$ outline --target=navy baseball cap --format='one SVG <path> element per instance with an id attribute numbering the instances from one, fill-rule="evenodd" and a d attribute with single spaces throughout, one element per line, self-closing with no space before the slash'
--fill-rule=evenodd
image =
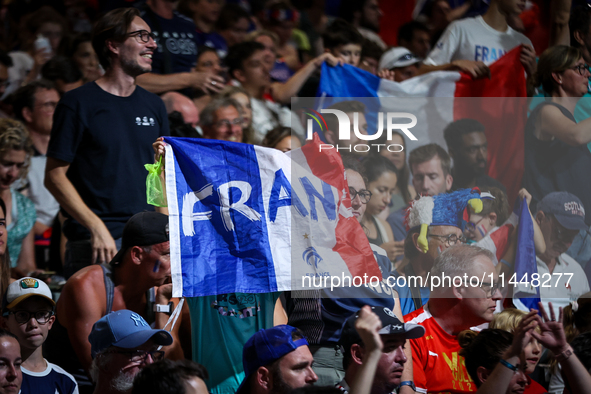
<path id="1" fill-rule="evenodd" d="M 246 343 L 243 348 L 243 364 L 245 377 L 237 392 L 243 389 L 250 375 L 256 371 L 259 367 L 267 365 L 277 360 L 300 347 L 308 344 L 307 340 L 303 338 L 292 340 L 292 333 L 298 329 L 288 325 L 279 325 L 271 328 L 260 330 L 251 337 Z"/>
<path id="2" fill-rule="evenodd" d="M 104 316 L 95 323 L 88 338 L 91 345 L 91 355 L 93 359 L 100 352 L 112 346 L 128 349 L 132 349 L 142 345 L 151 339 L 158 345 L 165 346 L 171 345 L 173 341 L 171 334 L 167 330 L 151 329 L 148 323 L 138 314 L 129 310 L 120 310 L 111 313 Z"/>
<path id="3" fill-rule="evenodd" d="M 414 339 L 422 337 L 425 333 L 425 328 L 420 325 L 412 323 L 404 323 L 399 320 L 393 312 L 393 311 L 386 307 L 371 307 L 372 311 L 380 318 L 383 327 L 379 330 L 379 334 L 384 335 L 395 334 L 404 335 L 405 339 Z M 355 327 L 355 322 L 359 316 L 359 311 L 347 319 L 344 325 L 339 343 L 343 347 L 345 352 L 350 352 L 351 345 L 361 343 L 362 341 Z"/>
<path id="4" fill-rule="evenodd" d="M 118 252 L 111 261 L 110 264 L 114 265 L 122 262 L 124 255 L 128 248 L 135 246 L 149 246 L 169 241 L 169 237 L 168 216 L 159 212 L 151 211 L 146 211 L 134 215 L 128 220 L 124 227 L 122 237 L 122 246 Z"/>
<path id="5" fill-rule="evenodd" d="M 588 230 L 589 228 L 585 222 L 585 211 L 581 200 L 573 194 L 562 191 L 560 192 L 552 192 L 545 196 L 537 205 L 537 210 L 552 214 L 563 227 L 570 230 Z"/>

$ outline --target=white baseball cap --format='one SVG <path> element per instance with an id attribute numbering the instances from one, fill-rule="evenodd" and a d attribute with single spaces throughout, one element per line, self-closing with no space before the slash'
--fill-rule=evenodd
<path id="1" fill-rule="evenodd" d="M 382 56 L 379 63 L 379 70 L 385 69 L 389 70 L 395 68 L 404 67 L 418 63 L 422 60 L 412 53 L 406 48 L 402 47 L 394 47 L 385 52 Z"/>
<path id="2" fill-rule="evenodd" d="M 30 277 L 26 277 L 16 281 L 9 285 L 3 301 L 4 309 L 12 309 L 18 305 L 19 303 L 32 296 L 39 296 L 48 300 L 52 306 L 56 306 L 53 300 L 51 291 L 46 283 L 38 279 Z"/>

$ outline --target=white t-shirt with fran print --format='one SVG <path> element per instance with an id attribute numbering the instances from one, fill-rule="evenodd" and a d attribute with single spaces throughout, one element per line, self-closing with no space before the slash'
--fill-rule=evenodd
<path id="1" fill-rule="evenodd" d="M 424 61 L 426 65 L 441 65 L 449 63 L 456 60 L 468 60 L 481 61 L 488 65 L 492 63 L 517 46 L 523 44 L 532 45 L 531 41 L 524 35 L 514 30 L 509 26 L 505 32 L 500 32 L 494 29 L 483 20 L 482 16 L 471 18 L 467 18 L 450 24 L 439 40 L 435 47 Z"/>

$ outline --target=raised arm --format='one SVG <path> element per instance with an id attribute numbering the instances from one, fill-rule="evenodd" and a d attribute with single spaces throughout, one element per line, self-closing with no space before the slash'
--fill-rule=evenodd
<path id="1" fill-rule="evenodd" d="M 559 308 L 559 315 L 557 320 L 551 303 L 549 303 L 550 317 L 549 318 L 541 301 L 538 305 L 543 318 L 537 316 L 541 333 L 533 332 L 532 334 L 540 343 L 551 351 L 556 357 L 562 367 L 562 371 L 571 388 L 571 393 L 584 394 L 591 394 L 591 375 L 573 352 L 571 346 L 567 343 L 564 331 L 562 308 Z"/>
<path id="2" fill-rule="evenodd" d="M 90 231 L 91 235 L 92 257 L 92 262 L 109 262 L 117 252 L 115 242 L 107 228 L 100 218 L 93 212 L 88 207 L 84 202 L 75 188 L 66 175 L 70 164 L 63 161 L 48 157 L 47 160 L 44 186 L 51 192 L 62 208 L 66 210 L 71 216 Z"/>
<path id="3" fill-rule="evenodd" d="M 472 76 L 474 79 L 486 77 L 490 78 L 490 69 L 482 61 L 462 60 L 457 60 L 450 63 L 435 65 L 421 64 L 418 75 L 420 75 L 436 71 L 458 71 L 466 73 Z"/>
<path id="4" fill-rule="evenodd" d="M 196 72 L 182 72 L 184 73 L 166 74 L 167 75 L 151 73 L 143 74 L 137 77 L 137 81 L 138 85 L 151 92 L 157 94 L 172 91 L 180 90 L 188 88 L 195 88 L 212 93 L 216 93 L 222 90 L 224 86 L 224 82 L 223 78 L 212 73 Z"/>
<path id="5" fill-rule="evenodd" d="M 378 363 L 382 354 L 383 344 L 379 331 L 382 327 L 380 319 L 374 312 L 372 312 L 370 307 L 366 305 L 360 310 L 358 318 L 355 323 L 355 328 L 362 340 L 367 355 L 351 384 L 350 394 L 370 394 Z"/>
<path id="6" fill-rule="evenodd" d="M 343 60 L 334 56 L 327 52 L 313 59 L 306 64 L 284 83 L 275 82 L 271 86 L 272 97 L 277 101 L 283 104 L 287 104 L 290 103 L 291 98 L 297 96 L 297 94 L 306 81 L 315 71 L 321 67 L 322 63 L 326 61 L 330 66 L 343 65 Z"/>
<path id="7" fill-rule="evenodd" d="M 513 366 L 517 366 L 521 363 L 520 356 L 526 345 L 530 342 L 532 334 L 537 324 L 536 315 L 534 311 L 525 316 L 515 331 L 512 345 L 506 350 L 502 357 L 503 360 Z M 480 387 L 477 392 L 479 394 L 495 394 L 506 391 L 515 372 L 513 370 L 499 362 L 486 380 Z"/>

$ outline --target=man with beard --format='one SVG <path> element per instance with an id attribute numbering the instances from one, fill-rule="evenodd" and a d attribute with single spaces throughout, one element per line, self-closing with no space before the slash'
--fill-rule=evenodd
<path id="1" fill-rule="evenodd" d="M 161 360 L 164 356 L 164 351 L 158 350 L 158 346 L 167 346 L 173 343 L 173 338 L 167 330 L 152 329 L 144 319 L 136 313 L 129 310 L 119 310 L 103 317 L 94 324 L 88 339 L 91 345 L 93 359 L 91 369 L 91 375 L 96 384 L 94 394 L 119 394 L 130 393 L 133 387 L 133 381 L 138 372 L 145 366 Z"/>
<path id="2" fill-rule="evenodd" d="M 380 30 L 380 19 L 382 18 L 383 14 L 379 6 L 378 0 L 367 0 L 363 1 L 355 0 L 346 0 L 341 1 L 340 10 L 340 17 L 353 25 L 363 37 L 374 42 L 379 45 L 382 50 L 386 50 L 387 46 L 378 34 Z"/>
<path id="3" fill-rule="evenodd" d="M 449 124 L 444 131 L 444 137 L 448 147 L 449 155 L 453 158 L 454 164 L 452 171 L 453 181 L 452 190 L 456 190 L 466 188 L 481 187 L 497 187 L 506 193 L 506 188 L 498 181 L 486 175 L 487 155 L 487 141 L 485 133 L 485 127 L 477 120 L 465 118 L 455 121 Z"/>
<path id="4" fill-rule="evenodd" d="M 402 373 L 407 359 L 404 348 L 407 339 L 414 339 L 422 337 L 426 330 L 420 325 L 401 322 L 389 308 L 371 307 L 372 311 L 379 317 L 382 327 L 379 331 L 383 344 L 382 354 L 378 362 L 376 371 L 371 390 L 371 394 L 390 394 L 398 387 L 408 385 L 414 389 L 414 384 L 410 381 L 401 382 Z M 336 386 L 346 394 L 350 391 L 350 386 L 358 376 L 360 370 L 368 355 L 363 340 L 355 328 L 355 323 L 361 314 L 361 310 L 349 318 L 346 322 L 339 342 L 344 350 L 343 366 L 346 372 L 345 378 Z"/>
<path id="5" fill-rule="evenodd" d="M 549 277 L 553 286 L 539 286 L 541 300 L 545 308 L 549 310 L 548 302 L 552 303 L 555 314 L 558 315 L 558 308 L 567 306 L 571 300 L 575 300 L 590 290 L 587 278 L 580 264 L 571 257 L 565 253 L 572 243 L 579 230 L 588 230 L 585 221 L 585 211 L 582 203 L 579 198 L 567 192 L 552 192 L 544 197 L 538 204 L 535 219 L 541 229 L 546 245 L 545 254 L 536 254 L 537 270 L 542 284 Z"/>
<path id="6" fill-rule="evenodd" d="M 94 352 L 87 338 L 93 323 L 114 311 L 129 309 L 158 328 L 164 328 L 174 308 L 171 298 L 172 294 L 172 284 L 168 282 L 170 278 L 170 251 L 168 229 L 168 217 L 162 213 L 152 212 L 142 212 L 133 216 L 126 225 L 123 232 L 122 247 L 110 264 L 89 266 L 81 270 L 71 277 L 64 286 L 56 307 L 56 320 L 52 329 L 52 334 L 44 348 L 48 360 L 62 367 L 76 378 L 81 394 L 89 393 L 92 388 L 85 373 L 90 370 Z M 165 348 L 168 358 L 182 358 L 177 324 L 172 331 L 175 341 L 171 347 Z"/>
<path id="7" fill-rule="evenodd" d="M 474 392 L 477 388 L 467 372 L 463 358 L 458 353 L 461 348 L 457 338 L 460 332 L 491 321 L 496 307 L 496 302 L 502 298 L 499 279 L 493 264 L 494 255 L 489 251 L 479 247 L 466 245 L 456 245 L 445 250 L 436 258 L 431 274 L 433 289 L 428 302 L 421 308 L 405 316 L 405 322 L 422 325 L 427 330 L 423 337 L 410 340 L 412 351 L 413 365 L 422 366 L 413 368 L 416 392 L 438 393 L 442 392 L 459 393 Z M 436 277 L 440 279 L 444 277 L 450 279 L 442 280 L 437 287 Z"/>
<path id="8" fill-rule="evenodd" d="M 295 389 L 312 385 L 319 379 L 312 369 L 313 358 L 303 333 L 298 329 L 288 325 L 280 325 L 268 329 L 260 330 L 247 341 L 243 349 L 243 362 L 245 377 L 236 394 L 286 394 Z"/>
<path id="9" fill-rule="evenodd" d="M 451 159 L 447 152 L 437 144 L 434 143 L 425 145 L 419 147 L 410 152 L 408 160 L 411 173 L 413 177 L 412 182 L 417 194 L 421 196 L 433 196 L 445 193 L 450 191 L 453 182 L 453 178 L 451 174 Z M 405 223 L 406 207 L 404 207 L 389 214 L 387 221 L 391 227 L 395 240 L 401 240 L 406 238 L 407 232 Z"/>
<path id="10" fill-rule="evenodd" d="M 139 11 L 132 8 L 119 8 L 104 15 L 94 26 L 92 43 L 106 74 L 97 80 L 65 94 L 56 108 L 47 157 L 45 185 L 59 203 L 66 218 L 62 231 L 68 239 L 63 272 L 67 278 L 80 269 L 91 264 L 109 262 L 117 252 L 125 223 L 137 212 L 154 209 L 146 203 L 145 172 L 143 165 L 153 161 L 152 143 L 160 136 L 169 134 L 168 120 L 165 107 L 160 98 L 136 85 L 136 77 L 151 70 L 152 56 L 156 47 L 150 28 L 139 16 Z"/>

